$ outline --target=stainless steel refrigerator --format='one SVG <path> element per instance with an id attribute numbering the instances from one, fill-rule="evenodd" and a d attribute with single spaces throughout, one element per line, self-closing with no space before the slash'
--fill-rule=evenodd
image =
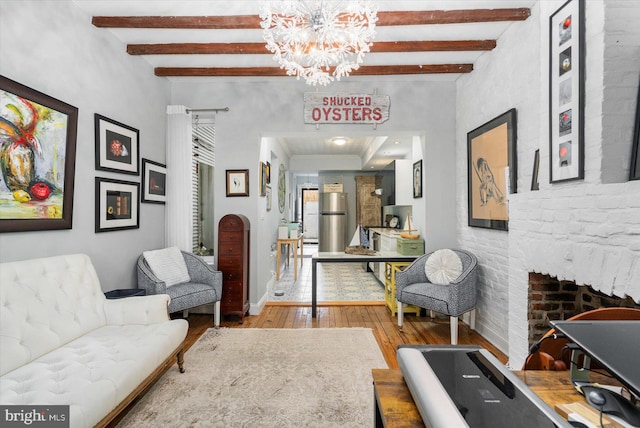
<path id="1" fill-rule="evenodd" d="M 347 193 L 321 193 L 319 200 L 320 204 L 318 252 L 344 252 L 346 245 L 347 209 Z"/>

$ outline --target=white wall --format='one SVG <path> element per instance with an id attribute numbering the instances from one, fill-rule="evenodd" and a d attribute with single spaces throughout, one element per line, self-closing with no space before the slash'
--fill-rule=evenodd
<path id="1" fill-rule="evenodd" d="M 276 225 L 260 220 L 259 207 L 263 202 L 258 200 L 259 164 L 262 155 L 261 142 L 263 137 L 302 132 L 316 133 L 316 126 L 303 124 L 303 94 L 316 89 L 292 78 L 275 78 L 257 82 L 250 80 L 225 81 L 210 79 L 197 82 L 177 81 L 172 84 L 172 103 L 185 105 L 191 108 L 230 107 L 229 111 L 219 115 L 216 121 L 216 195 L 216 223 L 226 213 L 242 213 L 251 221 L 251 259 L 264 261 L 250 273 L 250 299 L 252 306 L 260 304 L 266 292 L 269 277 L 269 246 L 260 239 L 267 235 L 257 230 L 265 226 L 275 233 Z M 449 231 L 449 243 L 441 241 L 443 246 L 455 246 L 455 196 L 452 185 L 441 185 L 451 177 L 454 171 L 455 82 L 412 82 L 387 80 L 383 81 L 347 79 L 318 90 L 336 93 L 374 93 L 389 95 L 391 100 L 390 119 L 373 130 L 372 125 L 321 125 L 321 131 L 338 135 L 368 132 L 383 135 L 388 131 L 415 131 L 416 135 L 425 135 L 426 156 L 445 154 L 444 162 L 440 158 L 425 159 L 425 172 L 426 176 L 425 193 L 438 202 L 430 207 L 441 206 L 441 217 L 434 217 L 433 223 L 422 231 L 428 241 L 429 229 Z M 225 169 L 250 169 L 250 196 L 246 198 L 225 198 Z M 414 201 L 429 207 L 429 196 Z M 423 225 L 425 220 L 415 219 L 417 225 Z M 272 178 L 275 172 L 272 164 Z"/>
<path id="2" fill-rule="evenodd" d="M 135 262 L 143 250 L 162 247 L 164 243 L 164 205 L 141 204 L 139 229 L 95 234 L 94 229 L 95 215 L 94 177 L 104 177 L 140 183 L 140 176 L 96 171 L 94 167 L 94 112 L 134 127 L 140 131 L 140 151 L 141 157 L 165 163 L 165 107 L 168 103 L 170 93 L 168 81 L 152 77 L 153 69 L 141 59 L 126 55 L 125 46 L 106 31 L 91 26 L 91 18 L 69 1 L 1 1 L 0 6 L 0 74 L 79 108 L 73 213 L 73 226 L 71 230 L 6 233 L 0 235 L 0 258 L 2 262 L 70 253 L 85 253 L 91 256 L 104 290 L 136 287 Z"/>
<path id="3" fill-rule="evenodd" d="M 520 368 L 527 354 L 528 326 L 527 317 L 528 273 L 533 271 L 592 286 L 604 293 L 623 297 L 627 294 L 640 302 L 640 181 L 602 185 L 602 176 L 607 174 L 609 166 L 607 159 L 626 151 L 624 162 L 628 163 L 631 150 L 632 119 L 635 108 L 629 94 L 637 94 L 640 63 L 638 30 L 632 17 L 638 16 L 640 5 L 635 2 L 586 1 L 587 54 L 585 158 L 585 180 L 549 184 L 548 103 L 548 17 L 565 2 L 561 0 L 536 3 L 527 22 L 511 27 L 501 38 L 495 51 L 485 56 L 476 64 L 474 72 L 458 81 L 457 144 L 457 196 L 461 246 L 476 252 L 481 266 L 477 330 L 509 355 L 511 368 Z M 518 193 L 509 196 L 509 232 L 503 232 L 467 227 L 466 133 L 514 106 L 518 112 Z M 540 149 L 540 191 L 530 191 L 533 157 L 535 149 Z M 613 65 L 607 62 L 609 48 L 634 57 Z M 612 38 L 603 46 L 604 28 L 626 41 L 626 50 Z M 608 145 L 618 147 L 605 157 L 602 149 Z M 616 117 L 611 116 L 608 105 L 618 105 Z M 604 132 L 605 128 L 619 128 L 622 132 Z M 622 158 L 615 167 L 622 168 Z"/>

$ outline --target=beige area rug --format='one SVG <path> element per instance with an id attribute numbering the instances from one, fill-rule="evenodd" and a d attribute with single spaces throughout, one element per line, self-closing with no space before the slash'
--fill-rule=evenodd
<path id="1" fill-rule="evenodd" d="M 262 329 L 227 329 L 209 329 L 185 354 L 185 373 L 179 373 L 176 366 L 171 368 L 137 404 L 121 422 L 118 427 L 369 427 L 374 426 L 373 390 L 371 370 L 375 368 L 388 368 L 371 330 L 366 328 Z"/>

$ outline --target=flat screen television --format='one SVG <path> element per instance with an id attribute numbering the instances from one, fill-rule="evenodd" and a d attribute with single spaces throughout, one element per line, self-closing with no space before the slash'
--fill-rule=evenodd
<path id="1" fill-rule="evenodd" d="M 578 346 L 590 357 L 598 362 L 604 367 L 624 385 L 637 396 L 640 396 L 640 321 L 630 321 L 601 320 L 595 321 L 578 320 L 574 321 L 551 321 L 553 328 L 567 336 L 567 338 Z"/>

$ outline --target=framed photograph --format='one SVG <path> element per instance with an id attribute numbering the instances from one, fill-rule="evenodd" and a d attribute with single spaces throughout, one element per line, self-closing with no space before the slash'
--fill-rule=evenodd
<path id="1" fill-rule="evenodd" d="M 95 210 L 96 214 L 95 221 L 95 233 L 139 228 L 139 212 L 140 204 L 139 191 L 140 185 L 139 183 L 96 177 L 95 182 Z"/>
<path id="2" fill-rule="evenodd" d="M 285 169 L 283 164 L 281 163 L 278 169 L 278 198 L 279 212 L 283 214 L 285 210 L 286 196 L 286 174 Z"/>
<path id="3" fill-rule="evenodd" d="M 0 132 L 2 136 L 2 158 L 0 162 L 0 232 L 10 232 L 72 229 L 72 224 L 78 108 L 0 75 Z"/>
<path id="4" fill-rule="evenodd" d="M 539 190 L 539 181 L 538 176 L 539 172 L 540 154 L 539 149 L 535 151 L 534 158 L 533 168 L 532 172 L 531 191 L 535 191 Z"/>
<path id="5" fill-rule="evenodd" d="M 259 165 L 260 165 L 260 179 L 259 183 L 260 189 L 260 195 L 261 197 L 266 196 L 266 187 L 267 183 L 266 178 L 266 173 L 267 169 L 266 167 L 266 163 L 265 163 L 261 161 Z"/>
<path id="6" fill-rule="evenodd" d="M 266 209 L 267 211 L 271 211 L 272 207 L 272 191 L 271 186 L 267 185 L 266 188 Z"/>
<path id="7" fill-rule="evenodd" d="M 419 160 L 413 164 L 413 198 L 422 198 L 422 165 L 423 161 Z"/>
<path id="8" fill-rule="evenodd" d="M 584 0 L 569 0 L 550 17 L 549 28 L 549 86 L 550 182 L 554 183 L 584 178 L 584 128 L 585 36 Z"/>
<path id="9" fill-rule="evenodd" d="M 630 180 L 640 180 L 640 88 L 639 86 L 638 95 L 638 99 L 636 108 L 635 129 L 633 142 L 631 162 L 630 169 Z"/>
<path id="10" fill-rule="evenodd" d="M 508 230 L 508 193 L 516 193 L 517 173 L 516 127 L 517 123 L 516 109 L 512 109 L 468 133 L 467 139 L 468 147 L 468 225 L 474 227 L 480 227 L 499 230 Z"/>
<path id="11" fill-rule="evenodd" d="M 270 171 L 271 173 L 271 167 L 270 162 L 266 162 L 266 166 L 265 173 L 266 183 L 269 184 L 271 183 L 270 176 L 271 176 Z"/>
<path id="12" fill-rule="evenodd" d="M 237 196 L 249 196 L 249 170 L 244 169 L 242 170 L 226 170 L 226 197 Z"/>
<path id="13" fill-rule="evenodd" d="M 142 161 L 142 186 L 143 188 L 141 201 L 144 202 L 149 203 L 166 204 L 166 180 L 167 174 L 166 165 L 143 158 Z"/>
<path id="14" fill-rule="evenodd" d="M 96 113 L 94 118 L 95 122 L 95 166 L 96 170 L 102 170 L 134 175 L 139 175 L 139 130 L 100 115 Z"/>

